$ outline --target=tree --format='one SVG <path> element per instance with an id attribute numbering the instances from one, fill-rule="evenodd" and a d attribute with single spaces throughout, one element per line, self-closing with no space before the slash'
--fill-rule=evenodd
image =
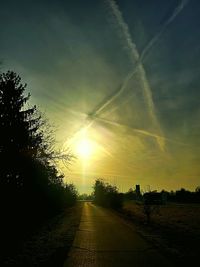
<path id="1" fill-rule="evenodd" d="M 134 189 L 131 188 L 127 191 L 129 192 L 124 193 L 124 198 L 128 200 L 136 200 L 137 198 L 136 192 L 132 190 Z"/>
<path id="2" fill-rule="evenodd" d="M 106 196 L 106 191 L 105 184 L 101 179 L 97 179 L 95 182 L 94 187 L 93 185 L 94 193 L 94 202 L 98 204 L 105 205 L 106 205 L 105 194 Z"/>
<path id="3" fill-rule="evenodd" d="M 21 84 L 21 78 L 15 73 L 9 70 L 8 72 L 0 74 L 0 178 L 2 195 L 7 198 L 8 195 L 12 195 L 12 198 L 20 199 L 21 198 L 29 200 L 37 195 L 37 199 L 33 201 L 38 202 L 46 196 L 47 202 L 51 197 L 55 199 L 53 191 L 54 189 L 57 193 L 59 188 L 64 188 L 63 181 L 63 176 L 59 174 L 55 166 L 54 159 L 64 159 L 68 161 L 72 158 L 72 155 L 68 153 L 61 153 L 53 151 L 53 140 L 48 132 L 49 128 L 37 109 L 36 106 L 30 107 L 28 105 L 30 94 L 26 95 L 25 93 L 26 85 Z"/>
<path id="4" fill-rule="evenodd" d="M 66 184 L 65 187 L 65 192 L 67 196 L 67 198 L 69 205 L 73 205 L 75 202 L 77 198 L 78 194 L 77 190 L 73 184 Z"/>
<path id="5" fill-rule="evenodd" d="M 24 164 L 26 159 L 34 159 L 42 148 L 43 150 L 43 136 L 39 129 L 41 122 L 41 118 L 36 116 L 36 106 L 29 108 L 25 106 L 31 94 L 25 95 L 24 93 L 26 86 L 21 84 L 21 78 L 12 71 L 7 71 L 9 72 L 0 74 L 0 152 L 1 174 L 1 181 L 4 185 L 9 183 L 9 186 L 20 187 L 24 185 L 24 178 L 22 174 L 25 166 Z"/>
<path id="6" fill-rule="evenodd" d="M 55 160 L 59 159 L 63 159 L 68 162 L 73 156 L 68 153 L 59 153 L 54 150 L 54 140 L 51 135 L 51 131 L 48 125 L 35 106 L 29 108 L 28 103 L 31 94 L 25 94 L 26 85 L 23 85 L 19 76 L 11 71 L 0 74 L 0 208 L 1 212 L 0 229 L 0 234 L 3 245 L 8 244 L 18 241 L 17 243 L 39 225 L 47 218 L 54 215 L 62 210 L 62 209 L 75 203 L 76 197 L 76 189 L 71 185 L 65 187 L 63 180 L 63 175 L 59 173 L 56 167 Z"/>
<path id="7" fill-rule="evenodd" d="M 99 179 L 97 179 L 93 187 L 94 191 L 93 193 L 94 197 L 94 202 L 99 205 L 116 209 L 118 209 L 122 207 L 122 196 L 119 192 L 118 194 L 118 190 L 116 186 L 113 186 L 107 183 L 104 183 L 103 180 Z"/>

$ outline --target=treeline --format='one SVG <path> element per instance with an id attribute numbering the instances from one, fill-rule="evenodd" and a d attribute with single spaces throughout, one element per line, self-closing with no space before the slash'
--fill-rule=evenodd
<path id="1" fill-rule="evenodd" d="M 5 234 L 7 228 L 7 233 L 17 231 L 33 228 L 47 218 L 57 213 L 67 206 L 73 205 L 76 201 L 77 193 L 73 185 L 63 183 L 63 175 L 59 173 L 56 167 L 56 160 L 61 158 L 69 162 L 72 156 L 68 153 L 62 154 L 54 151 L 54 140 L 50 132 L 49 127 L 46 122 L 42 117 L 36 106 L 31 106 L 28 102 L 30 95 L 25 93 L 26 85 L 21 84 L 21 79 L 15 72 L 10 71 L 0 74 L 0 201 L 2 230 Z"/>
<path id="2" fill-rule="evenodd" d="M 93 194 L 88 194 L 85 193 L 78 195 L 78 200 L 83 201 L 92 201 L 93 199 Z"/>
<path id="3" fill-rule="evenodd" d="M 167 202 L 186 203 L 200 203 L 200 187 L 197 187 L 195 191 L 190 191 L 183 188 L 179 189 L 181 190 L 171 191 L 169 192 L 165 190 L 163 190 L 159 192 L 155 190 L 156 191 L 151 191 L 140 194 L 139 194 L 135 191 L 137 190 L 129 189 L 129 191 L 123 194 L 124 201 L 125 200 L 138 200 L 143 201 L 148 198 L 151 198 L 155 203 L 156 201 L 160 203 L 160 204 L 164 204 Z"/>
<path id="4" fill-rule="evenodd" d="M 183 203 L 200 203 L 200 187 L 197 187 L 195 191 L 192 192 L 183 188 L 179 190 L 170 192 L 163 190 L 159 192 L 155 191 L 151 191 L 143 193 L 140 192 L 140 190 L 130 188 L 127 192 L 123 193 L 119 193 L 118 188 L 109 184 L 105 182 L 101 179 L 97 179 L 93 187 L 93 191 L 92 198 L 95 203 L 102 206 L 111 208 L 118 209 L 122 208 L 124 201 L 131 200 L 138 201 L 142 204 L 147 205 L 162 205 L 168 202 Z"/>
<path id="5" fill-rule="evenodd" d="M 167 201 L 171 202 L 184 203 L 200 203 L 200 187 L 197 187 L 195 191 L 190 191 L 183 188 L 180 189 L 180 190 L 168 192 L 163 190 L 163 191 L 160 192 L 165 195 Z"/>

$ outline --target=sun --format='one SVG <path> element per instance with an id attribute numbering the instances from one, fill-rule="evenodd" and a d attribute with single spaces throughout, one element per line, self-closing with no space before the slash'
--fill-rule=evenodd
<path id="1" fill-rule="evenodd" d="M 82 158 L 89 158 L 92 154 L 94 151 L 94 144 L 93 146 L 92 141 L 86 138 L 83 138 L 79 140 L 78 141 L 76 144 L 76 149 L 75 147 L 76 154 Z"/>
<path id="2" fill-rule="evenodd" d="M 81 162 L 85 164 L 87 161 L 89 165 L 90 163 L 91 165 L 91 161 L 95 161 L 107 153 L 106 151 L 99 142 L 97 142 L 96 137 L 97 135 L 93 133 L 90 128 L 90 132 L 86 127 L 80 130 L 72 137 L 64 143 L 63 147 L 70 150 L 73 154 L 78 160 L 79 163 L 81 159 Z"/>

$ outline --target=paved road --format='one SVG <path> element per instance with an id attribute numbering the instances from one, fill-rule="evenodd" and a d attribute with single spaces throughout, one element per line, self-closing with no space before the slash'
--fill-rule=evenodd
<path id="1" fill-rule="evenodd" d="M 172 266 L 165 257 L 158 252 L 137 233 L 133 226 L 127 223 L 109 210 L 97 206 L 85 201 L 82 213 L 81 221 L 72 246 L 68 258 L 64 264 L 64 267 L 131 267 L 151 267 L 149 266 L 158 267 L 156 266 L 163 267 Z"/>

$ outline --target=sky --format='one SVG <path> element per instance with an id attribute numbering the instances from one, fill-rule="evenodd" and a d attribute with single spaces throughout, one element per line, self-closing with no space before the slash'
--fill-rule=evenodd
<path id="1" fill-rule="evenodd" d="M 21 76 L 23 81 L 28 84 L 27 89 L 31 94 L 31 103 L 36 104 L 56 129 L 57 148 L 64 150 L 68 148 L 76 155 L 76 159 L 66 168 L 61 162 L 58 167 L 65 174 L 67 182 L 73 182 L 81 192 L 91 192 L 95 179 L 100 178 L 119 187 L 120 191 L 125 191 L 139 183 L 145 192 L 149 187 L 153 190 L 175 190 L 182 187 L 193 190 L 200 184 L 200 84 L 199 80 L 200 68 L 200 2 L 196 0 L 170 0 L 166 1 L 154 0 L 115 0 L 64 0 L 7 1 L 1 0 L 0 19 L 0 49 L 1 71 L 13 70 Z"/>

